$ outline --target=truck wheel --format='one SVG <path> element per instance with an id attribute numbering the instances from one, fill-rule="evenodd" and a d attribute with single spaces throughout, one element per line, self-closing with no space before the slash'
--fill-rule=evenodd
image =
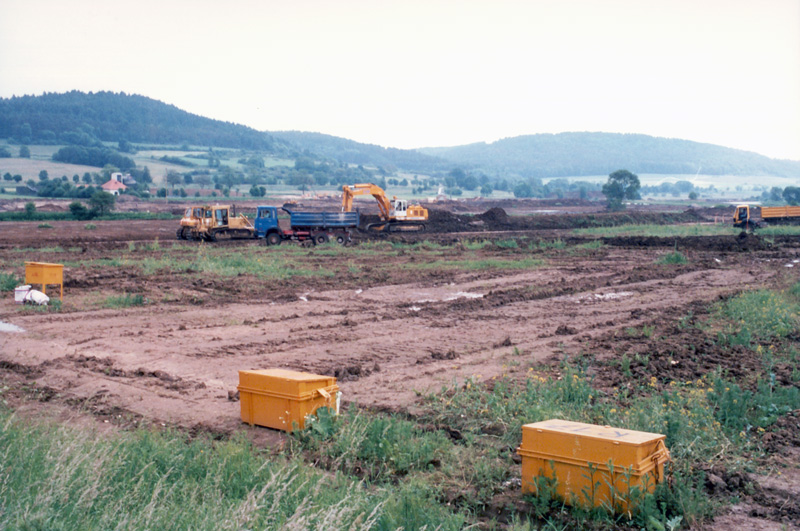
<path id="1" fill-rule="evenodd" d="M 317 245 L 321 245 L 326 243 L 330 240 L 329 239 L 327 234 L 318 234 L 313 237 L 314 244 Z"/>
<path id="2" fill-rule="evenodd" d="M 345 245 L 347 241 L 346 237 L 343 235 L 337 235 L 336 240 L 336 242 L 340 245 Z"/>
<path id="3" fill-rule="evenodd" d="M 269 234 L 266 237 L 266 244 L 269 246 L 279 245 L 281 242 L 281 238 L 279 234 L 274 232 Z"/>

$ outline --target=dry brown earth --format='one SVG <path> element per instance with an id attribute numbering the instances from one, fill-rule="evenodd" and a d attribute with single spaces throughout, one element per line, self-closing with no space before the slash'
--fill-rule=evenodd
<path id="1" fill-rule="evenodd" d="M 665 267 L 655 261 L 674 248 L 676 238 L 607 238 L 603 247 L 575 252 L 557 250 L 545 253 L 487 245 L 480 252 L 482 259 L 544 259 L 543 265 L 526 269 L 445 270 L 404 268 L 418 259 L 413 252 L 401 252 L 387 265 L 384 256 L 360 255 L 358 272 L 337 277 L 296 278 L 272 285 L 251 276 L 206 279 L 195 274 L 144 273 L 131 267 L 85 267 L 85 262 L 115 256 L 134 242 L 159 242 L 162 249 L 174 238 L 175 221 L 99 221 L 95 230 L 87 230 L 84 222 L 50 222 L 54 229 L 39 229 L 37 223 L 2 223 L 0 260 L 21 275 L 21 260 L 67 262 L 64 305 L 62 313 L 24 311 L 7 295 L 0 300 L 0 321 L 22 327 L 23 333 L 0 332 L 0 379 L 29 390 L 29 395 L 61 407 L 93 411 L 100 419 L 158 423 L 225 433 L 241 428 L 239 406 L 234 397 L 240 369 L 282 367 L 338 376 L 345 401 L 385 410 L 414 412 L 420 395 L 468 377 L 521 376 L 529 369 L 593 349 L 596 356 L 619 356 L 616 332 L 679 317 L 695 307 L 752 287 L 771 285 L 791 273 L 800 245 L 788 240 L 770 244 L 756 238 L 717 237 L 680 239 L 680 247 L 691 257 L 688 265 Z M 556 234 L 570 242 L 569 232 L 537 232 L 529 227 L 505 227 L 514 233 L 480 233 L 494 227 L 487 222 L 509 223 L 496 209 L 483 217 L 484 226 L 470 226 L 484 237 L 536 238 Z M 104 296 L 123 292 L 143 294 L 150 304 L 126 309 L 100 309 L 95 302 Z M 432 235 L 391 236 L 400 240 L 432 238 L 453 243 L 476 236 L 440 229 Z M 296 255 L 297 267 L 335 259 L 310 250 Z M 456 244 L 443 251 L 449 260 L 458 260 L 465 247 Z M 232 250 L 260 244 L 252 241 L 220 242 Z M 281 435 L 261 429 L 258 436 L 280 443 Z M 719 521 L 746 523 L 750 517 L 733 515 Z M 607 385 L 617 385 L 610 374 Z"/>

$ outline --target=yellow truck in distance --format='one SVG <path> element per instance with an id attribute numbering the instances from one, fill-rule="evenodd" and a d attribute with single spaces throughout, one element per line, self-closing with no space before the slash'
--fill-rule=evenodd
<path id="1" fill-rule="evenodd" d="M 800 223 L 800 206 L 759 207 L 753 207 L 753 209 L 748 205 L 738 205 L 734 213 L 734 227 L 741 228 L 745 230 L 764 226 L 768 223 L 780 224 L 785 223 Z M 755 212 L 757 208 L 761 209 L 759 213 Z"/>

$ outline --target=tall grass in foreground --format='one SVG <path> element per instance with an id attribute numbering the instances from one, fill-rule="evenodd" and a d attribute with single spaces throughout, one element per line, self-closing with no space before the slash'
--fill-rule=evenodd
<path id="1" fill-rule="evenodd" d="M 757 451 L 758 433 L 762 432 L 780 416 L 800 406 L 800 391 L 794 387 L 784 387 L 762 380 L 754 391 L 749 391 L 715 373 L 694 382 L 675 382 L 660 391 L 655 376 L 637 390 L 621 390 L 609 396 L 593 388 L 589 379 L 578 369 L 565 364 L 562 377 L 556 380 L 531 375 L 523 385 L 503 379 L 496 380 L 491 390 L 470 379 L 463 385 L 442 389 L 441 393 L 427 397 L 428 421 L 463 431 L 466 440 L 488 432 L 496 434 L 502 444 L 515 449 L 521 442 L 521 428 L 523 424 L 555 418 L 664 434 L 673 459 L 669 468 L 673 477 L 672 488 L 660 484 L 648 509 L 634 516 L 634 521 L 643 526 L 652 517 L 665 521 L 679 516 L 690 525 L 709 517 L 714 511 L 714 502 L 705 495 L 703 474 L 697 472 L 697 465 L 725 461 L 740 468 L 748 466 L 752 453 Z M 579 511 L 572 511 L 573 518 L 584 518 Z M 653 507 L 661 507 L 661 515 L 655 513 Z M 593 518 L 607 518 L 595 514 Z"/>
<path id="2" fill-rule="evenodd" d="M 435 503 L 429 491 L 411 486 L 369 488 L 340 474 L 324 474 L 297 459 L 275 458 L 259 451 L 240 436 L 220 443 L 202 439 L 191 440 L 179 434 L 140 431 L 103 437 L 68 427 L 27 424 L 0 410 L 0 529 L 67 529 L 72 530 L 115 529 L 137 530 L 170 529 L 216 530 L 221 529 L 354 529 L 393 530 L 399 528 L 456 530 L 463 526 L 464 518 Z"/>

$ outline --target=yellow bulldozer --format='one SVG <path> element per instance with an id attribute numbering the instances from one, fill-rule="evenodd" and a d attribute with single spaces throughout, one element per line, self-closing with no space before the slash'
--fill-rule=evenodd
<path id="1" fill-rule="evenodd" d="M 368 183 L 350 185 L 343 185 L 342 206 L 342 212 L 352 212 L 354 197 L 360 195 L 372 195 L 376 200 L 379 207 L 381 221 L 369 224 L 365 227 L 369 231 L 380 231 L 384 232 L 399 231 L 417 231 L 424 230 L 428 217 L 428 210 L 420 205 L 409 205 L 407 200 L 394 197 L 390 200 L 383 189 L 376 185 Z"/>
<path id="2" fill-rule="evenodd" d="M 194 205 L 186 208 L 177 231 L 177 239 L 188 239 L 203 240 L 211 242 L 216 241 L 218 237 L 237 238 L 254 238 L 256 234 L 255 227 L 249 219 L 242 214 L 236 215 L 235 206 L 223 205 Z"/>

